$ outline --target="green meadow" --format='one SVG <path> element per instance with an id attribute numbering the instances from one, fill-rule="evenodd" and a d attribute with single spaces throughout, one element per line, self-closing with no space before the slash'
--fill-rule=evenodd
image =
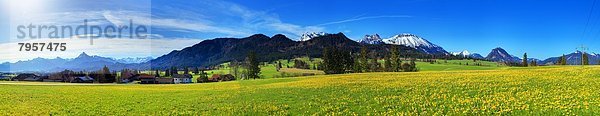
<path id="1" fill-rule="evenodd" d="M 101 114 L 106 115 L 403 115 L 407 114 L 436 115 L 450 114 L 473 115 L 590 115 L 600 111 L 600 72 L 600 66 L 550 66 L 546 67 L 512 68 L 503 67 L 487 70 L 459 70 L 460 68 L 444 68 L 450 71 L 394 72 L 343 74 L 339 75 L 323 75 L 288 78 L 275 78 L 212 83 L 153 85 L 125 84 L 88 84 L 17 82 L 0 82 L 0 115 L 66 115 L 70 114 L 87 115 Z M 444 64 L 431 64 L 440 67 Z"/>

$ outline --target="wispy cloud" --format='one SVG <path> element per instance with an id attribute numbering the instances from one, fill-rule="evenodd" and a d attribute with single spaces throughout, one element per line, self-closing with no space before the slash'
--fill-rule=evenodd
<path id="1" fill-rule="evenodd" d="M 357 17 L 348 19 L 337 21 L 329 22 L 316 25 L 317 26 L 323 26 L 335 24 L 339 24 L 344 23 L 358 21 L 370 19 L 387 18 L 412 18 L 412 16 L 404 15 L 383 15 L 379 16 L 373 16 Z"/>
<path id="2" fill-rule="evenodd" d="M 204 0 L 199 3 L 191 3 L 185 2 L 185 4 L 195 4 L 191 6 L 202 7 L 202 9 L 171 6 L 170 5 L 176 5 L 177 3 L 170 4 L 165 6 L 158 6 L 164 9 L 169 9 L 158 12 L 153 12 L 153 14 L 160 14 L 153 16 L 153 25 L 190 30 L 201 32 L 218 33 L 235 36 L 247 36 L 254 33 L 282 33 L 287 35 L 298 36 L 305 32 L 320 31 L 325 31 L 325 27 L 315 26 L 306 26 L 284 22 L 285 21 L 280 20 L 277 14 L 267 12 L 267 11 L 254 10 L 238 4 L 219 0 Z M 163 17 L 174 17 L 171 15 L 185 16 L 189 16 L 191 17 L 168 18 Z M 187 14 L 179 14 L 182 12 Z"/>
<path id="3" fill-rule="evenodd" d="M 229 28 L 220 27 L 212 24 L 200 21 L 185 20 L 172 18 L 157 17 L 151 18 L 150 14 L 141 12 L 127 11 L 106 11 L 102 14 L 107 20 L 116 25 L 123 25 L 123 23 L 128 22 L 130 19 L 134 21 L 139 24 L 146 25 L 150 25 L 155 28 L 164 28 L 177 31 L 184 32 L 188 32 L 193 31 L 197 32 L 218 33 L 230 35 L 243 36 L 249 35 L 250 33 L 241 30 L 237 30 Z"/>
<path id="4" fill-rule="evenodd" d="M 18 39 L 12 38 L 6 43 L 0 43 L 0 48 L 8 48 L 0 50 L 0 62 L 9 61 L 27 60 L 39 57 L 45 58 L 64 57 L 68 58 L 76 56 L 82 52 L 111 57 L 144 57 L 150 55 L 156 57 L 167 53 L 173 50 L 178 50 L 197 43 L 205 39 L 216 37 L 245 37 L 255 33 L 272 34 L 278 33 L 285 34 L 292 38 L 298 37 L 305 32 L 326 31 L 325 27 L 319 26 L 308 26 L 286 22 L 282 21 L 277 14 L 248 8 L 239 4 L 220 0 L 203 0 L 200 2 L 178 1 L 159 1 L 169 3 L 152 6 L 152 10 L 145 8 L 135 8 L 121 9 L 121 7 L 111 7 L 108 9 L 83 7 L 72 10 L 66 10 L 54 12 L 46 12 L 33 15 L 27 15 L 11 16 L 11 25 L 16 24 L 52 25 L 71 26 L 82 25 L 84 19 L 88 19 L 88 25 L 127 25 L 131 19 L 135 25 L 151 25 L 151 29 L 162 30 L 166 30 L 171 32 L 161 32 L 153 31 L 149 34 L 153 39 L 110 39 L 102 38 L 94 39 L 94 45 L 90 45 L 90 39 L 37 39 L 33 40 L 29 39 Z M 16 42 L 22 42 L 33 43 L 37 42 L 44 43 L 52 42 L 57 43 L 68 43 L 68 52 L 38 52 L 31 54 L 33 52 L 19 52 Z M 16 26 L 10 28 L 15 30 Z M 214 36 L 207 36 L 214 33 Z"/>

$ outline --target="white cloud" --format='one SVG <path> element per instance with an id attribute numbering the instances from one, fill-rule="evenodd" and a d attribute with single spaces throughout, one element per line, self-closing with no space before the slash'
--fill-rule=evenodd
<path id="1" fill-rule="evenodd" d="M 197 8 L 186 9 L 184 8 L 168 7 L 164 8 L 169 10 L 167 14 L 181 16 L 187 16 L 189 15 L 197 17 L 174 18 L 170 17 L 166 18 L 156 17 L 152 18 L 154 26 L 161 26 L 168 27 L 191 30 L 201 32 L 212 32 L 236 36 L 243 37 L 256 33 L 263 33 L 267 32 L 278 33 L 282 33 L 287 35 L 298 36 L 305 32 L 316 32 L 325 31 L 325 27 L 315 26 L 305 26 L 284 22 L 280 20 L 277 14 L 276 14 L 250 9 L 238 4 L 219 0 L 215 1 L 211 0 L 204 0 L 196 7 L 201 7 L 204 12 L 200 11 L 194 12 L 188 12 L 190 11 L 197 10 Z M 179 14 L 179 12 L 185 12 L 185 14 Z"/>
<path id="2" fill-rule="evenodd" d="M 166 30 L 197 34 L 198 32 L 223 34 L 218 37 L 245 37 L 257 33 L 281 33 L 290 36 L 299 36 L 305 32 L 316 32 L 325 31 L 325 28 L 320 26 L 304 26 L 285 22 L 279 19 L 278 15 L 272 13 L 250 9 L 235 3 L 228 2 L 217 0 L 209 0 L 201 2 L 192 2 L 205 5 L 203 6 L 187 5 L 192 7 L 184 8 L 177 6 L 159 9 L 157 12 L 151 12 L 147 9 L 135 10 L 110 9 L 104 10 L 78 10 L 54 12 L 47 12 L 28 15 L 19 15 L 11 14 L 11 38 L 9 43 L 0 43 L 0 52 L 0 62 L 8 61 L 12 62 L 31 59 L 39 57 L 46 58 L 53 58 L 57 57 L 70 58 L 75 57 L 82 52 L 91 54 L 117 58 L 130 57 L 142 57 L 151 56 L 155 57 L 166 54 L 173 50 L 179 50 L 198 43 L 204 39 L 178 39 L 162 33 L 151 33 L 152 39 L 95 39 L 92 46 L 89 39 L 31 39 L 21 40 L 15 39 L 16 35 L 15 29 L 17 25 L 29 25 L 27 24 L 40 25 L 75 26 L 82 25 L 84 19 L 88 19 L 88 25 L 127 25 L 131 19 L 136 24 L 147 25 Z M 38 42 L 43 43 L 53 42 L 56 43 L 67 43 L 67 51 L 63 52 L 20 52 L 17 42 L 32 43 Z M 189 1 L 183 1 L 184 7 Z"/>
<path id="3" fill-rule="evenodd" d="M 403 15 L 384 15 L 380 16 L 372 16 L 360 17 L 352 18 L 344 20 L 337 21 L 325 23 L 317 25 L 318 26 L 322 26 L 336 24 L 351 22 L 357 21 L 370 19 L 385 18 L 410 18 L 413 16 Z"/>

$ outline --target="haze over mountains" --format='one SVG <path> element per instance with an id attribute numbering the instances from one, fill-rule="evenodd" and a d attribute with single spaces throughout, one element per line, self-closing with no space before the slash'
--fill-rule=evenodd
<path id="1" fill-rule="evenodd" d="M 83 53 L 77 57 L 72 59 L 56 58 L 50 59 L 40 58 L 12 63 L 4 63 L 0 64 L 0 71 L 38 71 L 43 72 L 60 71 L 66 69 L 78 71 L 92 71 L 97 70 L 105 66 L 109 67 L 113 70 L 120 70 L 125 68 L 132 69 L 166 69 L 173 66 L 182 67 L 198 67 L 215 65 L 230 61 L 243 61 L 247 53 L 254 50 L 261 57 L 261 60 L 266 61 L 291 58 L 303 56 L 320 57 L 323 49 L 332 46 L 349 51 L 356 52 L 364 45 L 368 48 L 370 52 L 376 52 L 379 58 L 388 52 L 391 45 L 397 45 L 401 51 L 401 55 L 408 56 L 428 56 L 432 55 L 445 56 L 449 55 L 470 58 L 481 59 L 498 62 L 521 62 L 521 58 L 511 54 L 499 47 L 494 49 L 485 57 L 479 54 L 470 52 L 466 50 L 459 52 L 455 52 L 449 53 L 441 47 L 423 38 L 413 34 L 399 34 L 383 40 L 378 34 L 369 35 L 365 35 L 363 39 L 358 42 L 352 40 L 348 38 L 342 33 L 332 34 L 320 32 L 313 33 L 307 33 L 301 36 L 300 41 L 293 41 L 284 35 L 278 34 L 271 37 L 261 34 L 257 34 L 244 38 L 218 38 L 210 40 L 206 40 L 192 46 L 179 50 L 175 50 L 169 53 L 154 59 L 150 57 L 138 58 L 125 58 L 119 59 L 97 56 L 93 56 Z M 581 56 L 581 52 L 577 51 L 566 55 L 568 64 L 580 64 Z M 529 58 L 529 61 L 535 60 L 540 64 L 552 64 L 557 62 L 560 56 L 549 58 L 545 60 L 540 60 L 533 58 Z M 600 59 L 600 55 L 596 54 L 586 54 L 590 60 L 590 64 L 597 64 Z"/>
<path id="2" fill-rule="evenodd" d="M 64 69 L 79 71 L 94 71 L 106 66 L 119 70 L 125 68 L 133 68 L 131 69 L 143 68 L 142 65 L 138 65 L 136 64 L 147 62 L 152 59 L 151 57 L 141 58 L 129 58 L 117 59 L 105 57 L 97 56 L 91 56 L 83 52 L 78 57 L 71 59 L 65 59 L 58 57 L 53 59 L 39 58 L 34 59 L 25 61 L 20 61 L 13 63 L 4 63 L 0 64 L 0 71 L 28 71 L 47 72 L 66 70 Z"/>

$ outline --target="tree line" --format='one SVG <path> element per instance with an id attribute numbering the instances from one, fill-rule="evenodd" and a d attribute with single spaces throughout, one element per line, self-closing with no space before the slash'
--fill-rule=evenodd
<path id="1" fill-rule="evenodd" d="M 409 58 L 409 62 L 403 62 L 401 57 L 400 52 L 397 47 L 392 45 L 389 49 L 389 54 L 386 54 L 383 59 L 383 65 L 379 62 L 379 58 L 377 56 L 377 52 L 369 52 L 366 46 L 362 46 L 360 52 L 356 53 L 342 49 L 338 49 L 337 47 L 328 47 L 323 50 L 323 64 L 322 62 L 323 69 L 326 74 L 336 74 L 351 73 L 374 72 L 414 72 L 419 70 L 416 67 L 415 58 Z"/>

